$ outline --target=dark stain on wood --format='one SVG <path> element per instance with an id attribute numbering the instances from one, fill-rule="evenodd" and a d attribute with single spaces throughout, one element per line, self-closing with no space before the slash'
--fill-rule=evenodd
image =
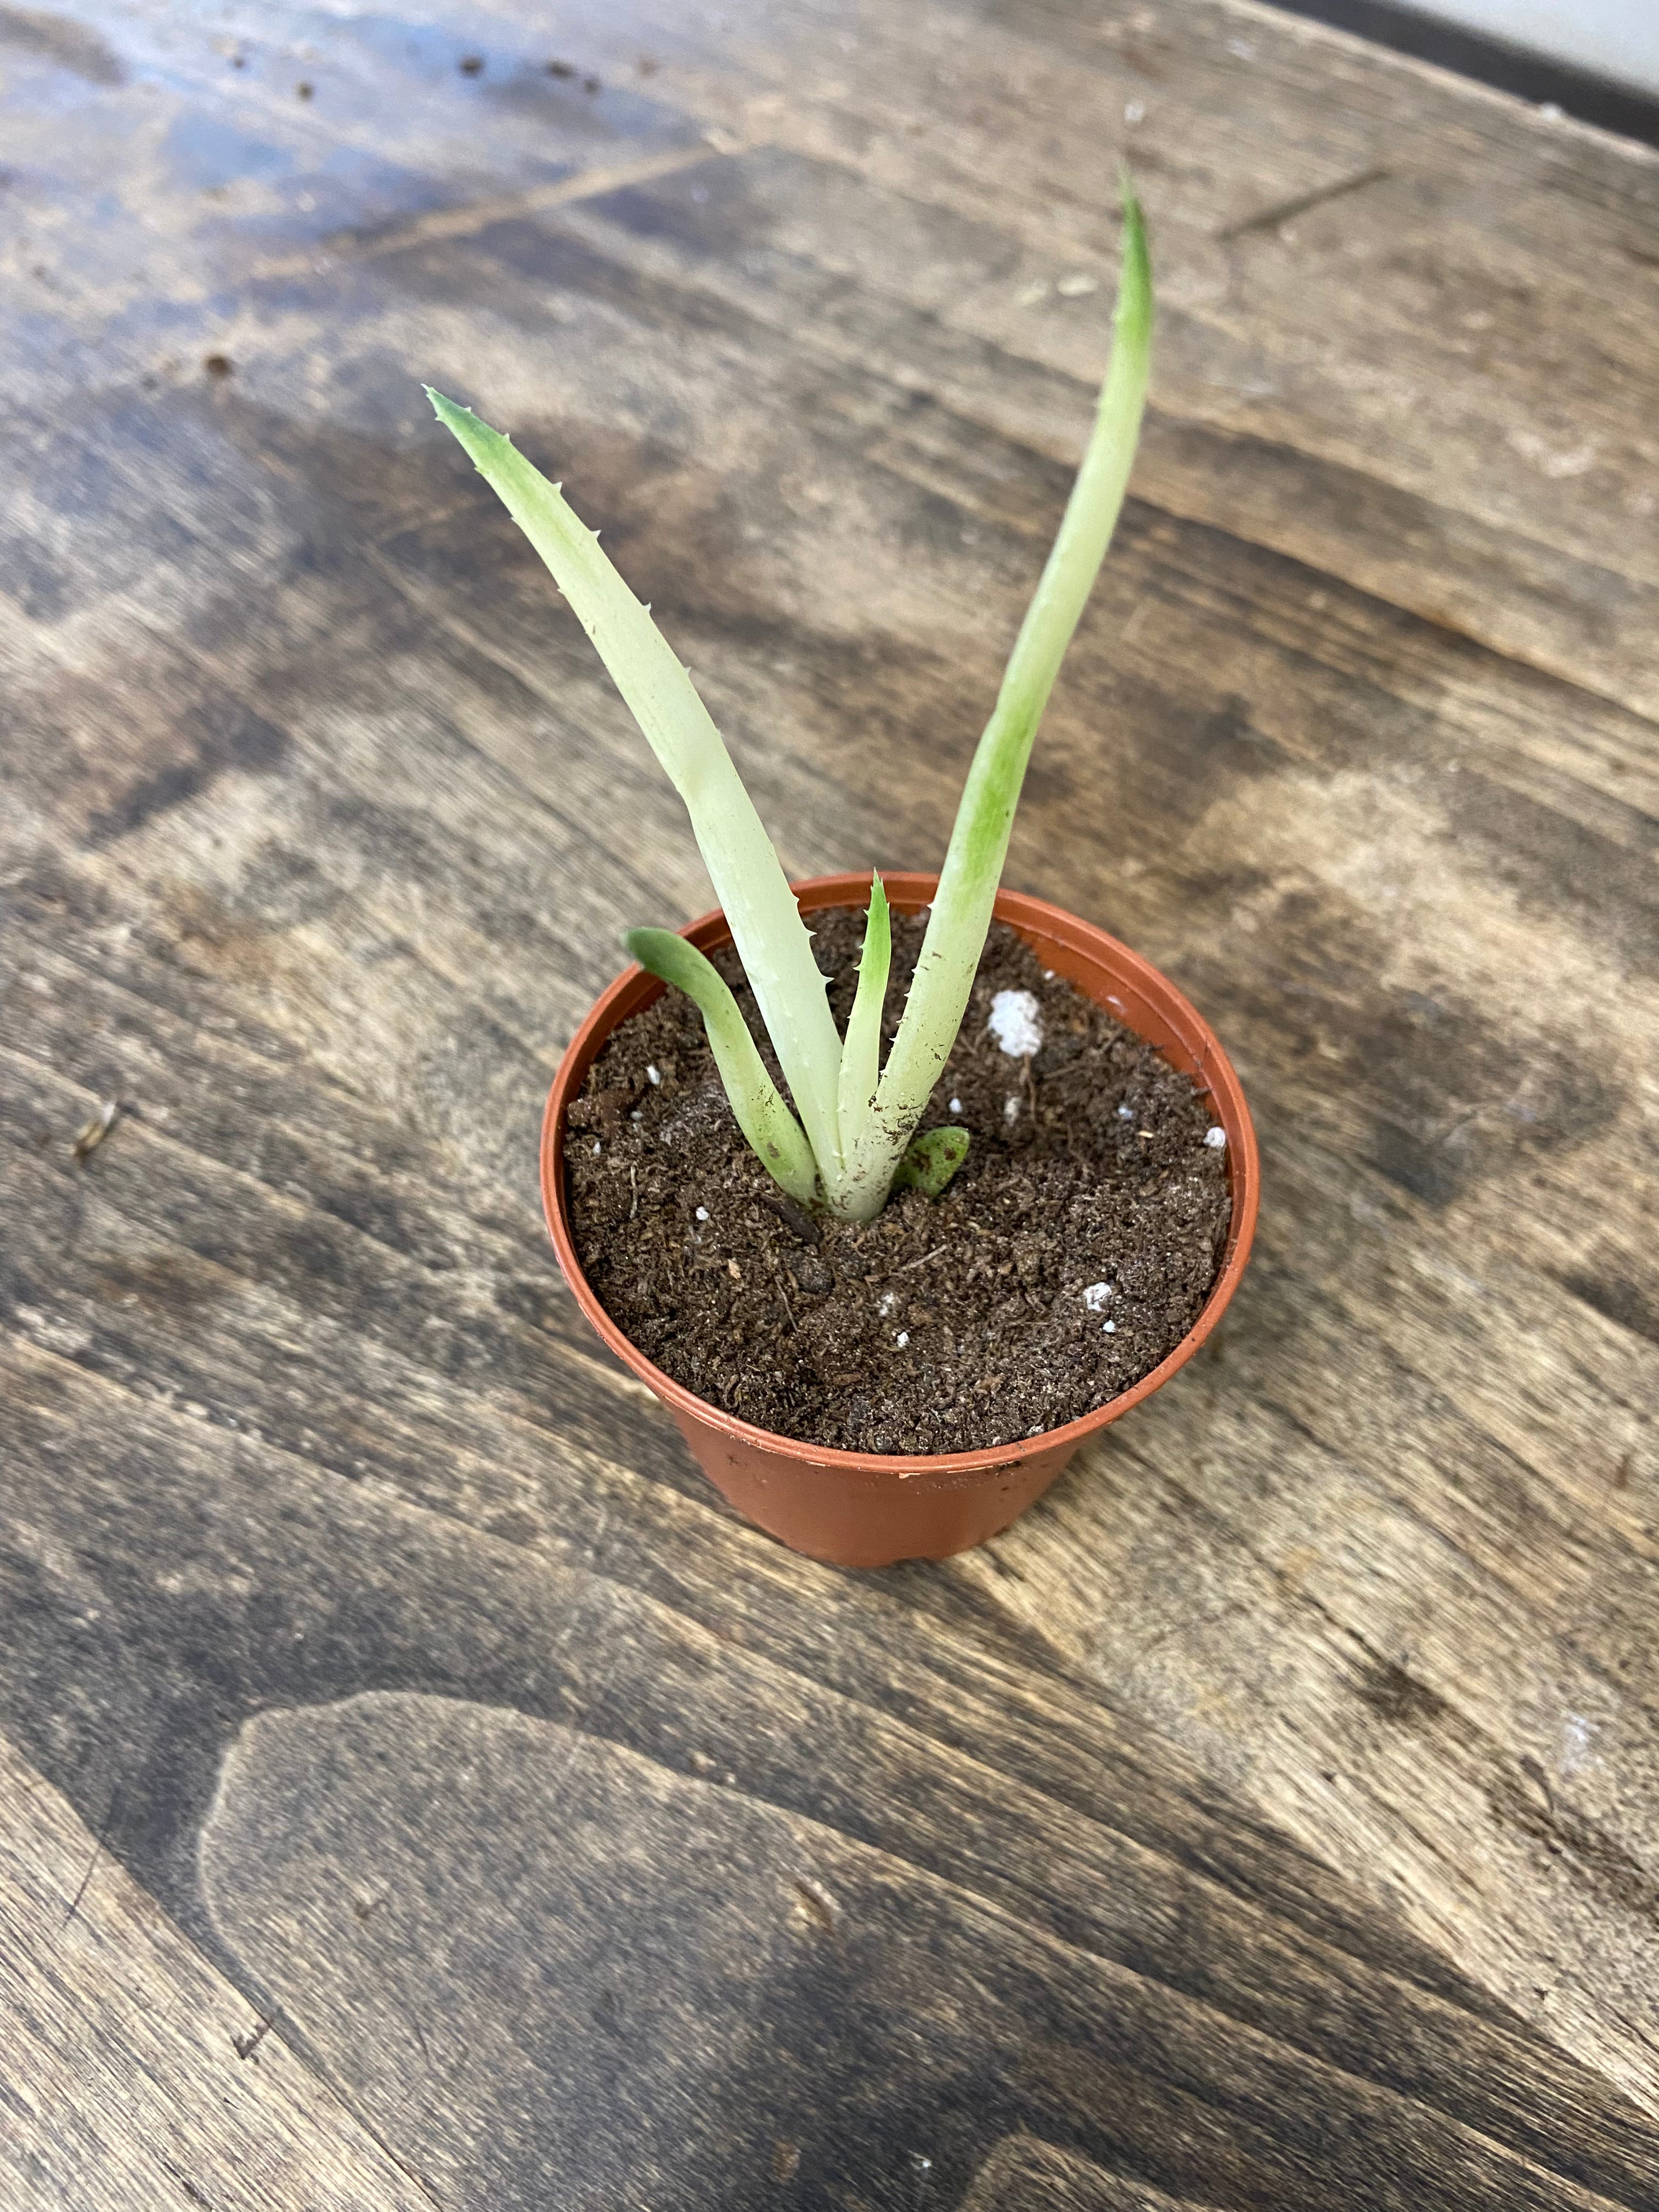
<path id="1" fill-rule="evenodd" d="M 1437 1722 L 1446 1713 L 1445 1701 L 1424 1683 L 1392 1662 L 1375 1660 L 1356 1675 L 1353 1686 L 1362 1700 L 1384 1720 L 1401 1728 L 1415 1729 Z"/>
<path id="2" fill-rule="evenodd" d="M 1616 1264 L 1598 1271 L 1575 1270 L 1562 1278 L 1562 1287 L 1605 1319 L 1655 1345 L 1659 1346 L 1659 1307 L 1646 1289 L 1620 1274 Z"/>
<path id="3" fill-rule="evenodd" d="M 88 837 L 94 844 L 126 835 L 146 825 L 153 817 L 198 796 L 216 777 L 231 769 L 266 775 L 279 771 L 290 747 L 287 733 L 258 713 L 236 702 L 227 702 L 218 713 L 202 708 L 184 718 L 180 734 L 194 741 L 187 757 L 149 775 L 126 791 L 110 808 L 94 816 L 88 824 Z"/>

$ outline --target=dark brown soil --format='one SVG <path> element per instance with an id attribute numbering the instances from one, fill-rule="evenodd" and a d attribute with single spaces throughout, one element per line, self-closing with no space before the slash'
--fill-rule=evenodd
<path id="1" fill-rule="evenodd" d="M 1100 1406 L 1158 1364 L 1197 1319 L 1215 1274 L 1231 1212 L 1224 1154 L 1205 1141 L 1212 1118 L 1188 1079 L 1063 980 L 1048 976 L 1012 930 L 994 924 L 961 1036 L 921 1126 L 955 1121 L 973 1133 L 969 1158 L 939 1200 L 902 1193 L 870 1224 L 855 1226 L 793 1207 L 758 1164 L 736 1127 L 692 1005 L 674 991 L 614 1033 L 569 1110 L 567 1174 L 575 1245 L 587 1278 L 611 1316 L 649 1359 L 706 1401 L 770 1431 L 847 1449 L 913 1454 L 992 1448 L 1056 1427 Z M 843 1025 L 852 1000 L 863 915 L 841 908 L 815 916 L 817 963 L 834 977 L 830 1002 Z M 1007 1056 L 987 1027 L 994 994 L 1028 989 L 1042 1006 L 1044 1042 L 1030 1060 Z M 896 915 L 885 1033 L 891 1039 L 921 939 L 921 921 Z M 773 1071 L 776 1067 L 734 954 L 716 955 Z"/>

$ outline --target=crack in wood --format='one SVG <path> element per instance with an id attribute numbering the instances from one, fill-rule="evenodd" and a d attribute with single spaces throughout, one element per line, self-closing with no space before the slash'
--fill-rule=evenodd
<path id="1" fill-rule="evenodd" d="M 1275 204 L 1217 230 L 1213 234 L 1218 242 L 1228 242 L 1254 233 L 1272 230 L 1321 206 L 1391 178 L 1395 173 L 1386 166 L 1376 165 L 1327 185 Z"/>

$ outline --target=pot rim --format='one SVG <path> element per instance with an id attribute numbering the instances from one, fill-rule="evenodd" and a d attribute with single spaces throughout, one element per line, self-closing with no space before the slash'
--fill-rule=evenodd
<path id="1" fill-rule="evenodd" d="M 993 915 L 1019 931 L 1022 921 L 1079 949 L 1109 947 L 1114 968 L 1143 988 L 1150 984 L 1178 1012 L 1199 1050 L 1192 1079 L 1212 1101 L 1225 1135 L 1232 1213 L 1222 1261 L 1202 1310 L 1188 1332 L 1154 1369 L 1105 1404 L 1060 1427 L 971 1451 L 919 1455 L 878 1455 L 811 1443 L 758 1427 L 698 1396 L 647 1359 L 609 1315 L 590 1285 L 577 1257 L 568 1221 L 563 1170 L 564 1109 L 614 1028 L 656 1001 L 667 987 L 633 963 L 596 1000 L 562 1054 L 547 1098 L 540 1142 L 540 1180 L 545 1219 L 562 1272 L 584 1314 L 608 1348 L 672 1411 L 747 1444 L 823 1471 L 892 1477 L 969 1478 L 994 1472 L 1040 1452 L 1073 1449 L 1155 1392 L 1194 1355 L 1215 1328 L 1237 1286 L 1252 1246 L 1259 1207 L 1260 1160 L 1254 1127 L 1238 1077 L 1210 1024 L 1160 970 L 1105 931 L 1037 896 L 1000 888 Z M 873 870 L 822 875 L 791 884 L 805 909 L 867 903 Z M 924 872 L 881 872 L 890 903 L 900 911 L 916 913 L 932 899 L 939 877 Z M 721 908 L 684 925 L 679 933 L 707 951 L 732 941 Z"/>

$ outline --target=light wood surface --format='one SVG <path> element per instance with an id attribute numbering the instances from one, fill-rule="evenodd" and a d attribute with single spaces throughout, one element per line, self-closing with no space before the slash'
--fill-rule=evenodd
<path id="1" fill-rule="evenodd" d="M 0 1720 L 20 1751 L 0 1812 L 9 1905 L 0 1990 L 0 2083 L 25 2085 L 27 2203 L 164 2204 L 165 2160 L 226 2205 L 241 2130 L 297 2162 L 270 2202 L 462 2206 L 1364 2207 L 1659 2206 L 1659 1462 L 1658 698 L 1659 157 L 1240 0 L 482 7 L 392 16 L 88 0 L 74 15 L 0 10 L 6 501 L 0 523 Z M 534 1133 L 551 1066 L 635 921 L 676 922 L 710 902 L 679 808 L 529 552 L 424 410 L 422 378 L 475 404 L 562 480 L 699 677 L 792 870 L 936 865 L 965 763 L 1085 434 L 1109 311 L 1120 152 L 1148 205 L 1162 297 L 1153 407 L 1122 530 L 1039 740 L 1009 878 L 1103 923 L 1176 976 L 1228 1042 L 1256 1113 L 1267 1182 L 1257 1259 L 1215 1346 L 994 1546 L 945 1565 L 847 1576 L 796 1559 L 724 1515 L 647 1396 L 602 1358 L 560 1285 L 537 1214 Z M 89 1836 L 106 1869 L 55 1937 L 50 1906 Z M 95 1970 L 116 2024 L 90 2049 L 76 2040 Z M 273 2019 L 252 2063 L 213 2040 Z"/>

